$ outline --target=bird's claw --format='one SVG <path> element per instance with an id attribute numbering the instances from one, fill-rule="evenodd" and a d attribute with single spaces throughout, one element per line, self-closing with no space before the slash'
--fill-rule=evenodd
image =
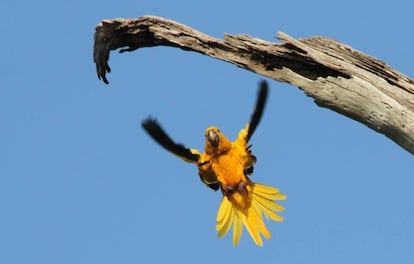
<path id="1" fill-rule="evenodd" d="M 226 196 L 228 194 L 229 194 L 233 193 L 235 188 L 233 187 L 235 186 L 227 186 L 225 189 Z"/>
<path id="2" fill-rule="evenodd" d="M 246 183 L 242 181 L 243 182 L 240 182 L 238 186 L 238 189 L 241 193 L 246 187 Z"/>
<path id="3" fill-rule="evenodd" d="M 237 188 L 233 185 L 227 186 L 226 187 L 224 190 L 224 193 L 227 195 L 234 193 L 235 190 L 237 189 L 237 191 L 241 192 L 245 190 L 246 188 L 246 183 L 242 181 L 237 185 Z"/>

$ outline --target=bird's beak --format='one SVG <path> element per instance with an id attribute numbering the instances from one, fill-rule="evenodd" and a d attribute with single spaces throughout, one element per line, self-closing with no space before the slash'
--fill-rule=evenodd
<path id="1" fill-rule="evenodd" d="M 212 146 L 213 147 L 218 147 L 219 143 L 219 137 L 217 133 L 213 130 L 209 130 L 207 134 L 207 139 Z"/>

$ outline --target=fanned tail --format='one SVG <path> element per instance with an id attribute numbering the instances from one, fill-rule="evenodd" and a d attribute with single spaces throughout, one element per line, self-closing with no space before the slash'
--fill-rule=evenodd
<path id="1" fill-rule="evenodd" d="M 263 246 L 261 235 L 268 239 L 272 237 L 263 220 L 263 214 L 268 219 L 280 222 L 284 219 L 276 213 L 284 211 L 284 207 L 274 201 L 286 200 L 286 195 L 282 194 L 278 189 L 270 186 L 254 183 L 250 181 L 247 184 L 247 191 L 235 192 L 227 196 L 224 196 L 221 202 L 218 212 L 216 229 L 218 232 L 218 237 L 223 237 L 230 229 L 233 225 L 233 244 L 235 247 L 238 243 L 242 234 L 242 227 L 244 226 L 256 244 L 259 246 Z"/>

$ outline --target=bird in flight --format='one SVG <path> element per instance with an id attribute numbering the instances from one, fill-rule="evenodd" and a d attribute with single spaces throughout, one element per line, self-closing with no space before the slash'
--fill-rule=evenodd
<path id="1" fill-rule="evenodd" d="M 218 212 L 216 228 L 219 237 L 223 237 L 233 226 L 233 245 L 237 246 L 244 226 L 256 244 L 261 247 L 263 243 L 261 236 L 270 239 L 271 235 L 263 220 L 263 215 L 268 219 L 280 222 L 284 220 L 278 213 L 283 211 L 284 207 L 275 201 L 286 199 L 286 195 L 281 193 L 277 188 L 253 182 L 249 177 L 253 172 L 253 168 L 258 160 L 252 153 L 249 141 L 258 125 L 262 116 L 268 93 L 268 86 L 266 82 L 261 81 L 255 108 L 249 123 L 239 133 L 237 139 L 232 142 L 216 127 L 210 127 L 205 130 L 205 148 L 203 153 L 173 141 L 154 118 L 147 118 L 142 123 L 144 130 L 157 142 L 164 148 L 187 162 L 196 164 L 198 168 L 198 173 L 202 182 L 215 191 L 220 189 L 223 196 Z"/>

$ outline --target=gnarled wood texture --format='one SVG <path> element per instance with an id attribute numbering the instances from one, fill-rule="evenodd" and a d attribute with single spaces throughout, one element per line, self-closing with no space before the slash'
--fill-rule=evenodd
<path id="1" fill-rule="evenodd" d="M 286 82 L 298 87 L 314 98 L 317 105 L 328 108 L 362 123 L 374 130 L 385 135 L 414 155 L 414 81 L 403 74 L 393 69 L 380 60 L 364 54 L 348 46 L 331 39 L 320 37 L 315 37 L 297 40 L 279 31 L 278 38 L 283 43 L 279 44 L 269 42 L 246 35 L 235 35 L 225 34 L 224 40 L 214 38 L 184 25 L 164 18 L 151 16 L 145 16 L 137 19 L 125 19 L 103 20 L 96 28 L 94 48 L 94 60 L 97 69 L 98 77 L 108 84 L 106 73 L 111 71 L 108 63 L 110 51 L 121 48 L 120 52 L 133 51 L 139 48 L 157 46 L 161 45 L 175 47 L 190 51 L 195 51 L 236 65 L 243 68 L 278 81 Z"/>

